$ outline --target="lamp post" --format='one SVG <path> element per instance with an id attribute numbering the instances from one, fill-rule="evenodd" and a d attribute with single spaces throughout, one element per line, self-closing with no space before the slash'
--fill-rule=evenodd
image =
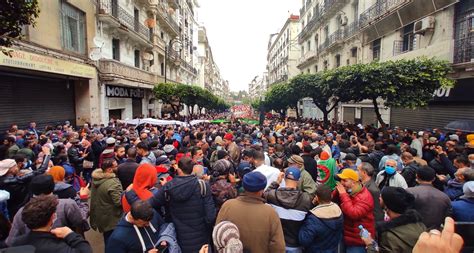
<path id="1" fill-rule="evenodd" d="M 260 108 L 259 123 L 260 126 L 263 126 L 265 115 L 264 116 L 265 109 L 264 111 L 265 107 L 264 109 L 265 96 L 263 95 L 260 100 L 260 106 L 259 106 Z"/>
<path id="2" fill-rule="evenodd" d="M 167 82 L 167 69 L 168 55 L 168 51 L 171 50 L 176 53 L 180 53 L 182 49 L 182 44 L 180 40 L 178 39 L 174 39 L 170 41 L 169 45 L 166 45 L 165 48 L 165 53 L 164 72 L 164 80 L 166 84 Z"/>

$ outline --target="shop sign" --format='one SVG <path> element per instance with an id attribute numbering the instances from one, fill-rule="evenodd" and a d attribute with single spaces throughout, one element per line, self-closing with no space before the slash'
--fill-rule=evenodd
<path id="1" fill-rule="evenodd" d="M 17 68 L 32 70 L 45 72 L 78 77 L 91 79 L 96 77 L 96 69 L 88 65 L 73 62 L 55 58 L 44 55 L 37 54 L 19 50 L 16 49 L 4 48 L 6 50 L 13 50 L 11 53 L 11 57 L 7 55 L 0 53 L 0 66 L 3 66 Z"/>
<path id="2" fill-rule="evenodd" d="M 474 90 L 474 79 L 460 79 L 456 81 L 455 86 L 451 88 L 450 87 L 437 89 L 434 93 L 434 101 L 437 102 L 474 102 L 474 96 L 472 96 Z"/>
<path id="3" fill-rule="evenodd" d="M 107 85 L 106 88 L 106 96 L 109 97 L 133 98 L 144 98 L 144 93 L 145 93 L 144 89 L 128 87 L 124 87 Z"/>

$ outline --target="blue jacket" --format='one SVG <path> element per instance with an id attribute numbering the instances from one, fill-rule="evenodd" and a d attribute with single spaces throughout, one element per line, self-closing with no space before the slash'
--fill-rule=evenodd
<path id="1" fill-rule="evenodd" d="M 341 209 L 334 203 L 329 204 L 325 204 L 319 205 L 311 210 L 299 232 L 299 241 L 301 245 L 305 247 L 305 252 L 314 253 L 336 253 L 339 242 L 343 239 L 343 217 Z"/>
<path id="2" fill-rule="evenodd" d="M 176 177 L 171 181 L 164 185 L 149 201 L 156 211 L 160 211 L 161 207 L 165 207 L 166 211 L 171 217 L 171 221 L 175 226 L 179 246 L 184 253 L 192 253 L 199 252 L 202 245 L 210 243 L 212 231 L 216 216 L 216 210 L 209 184 L 205 183 L 204 195 L 201 194 L 201 188 L 197 178 L 191 175 L 189 176 L 180 176 Z M 127 200 L 131 204 L 136 196 L 132 190 L 126 193 Z"/>
<path id="3" fill-rule="evenodd" d="M 463 185 L 464 183 L 459 182 L 455 179 L 451 179 L 450 181 L 449 179 L 447 186 L 444 191 L 452 201 L 456 200 L 464 194 L 463 191 Z"/>
<path id="4" fill-rule="evenodd" d="M 159 214 L 155 212 L 153 219 L 150 222 L 150 226 L 142 228 L 137 228 L 140 234 L 140 236 L 132 224 L 126 221 L 126 215 L 120 220 L 109 239 L 106 248 L 105 253 L 110 253 L 148 252 L 149 250 L 153 249 L 155 245 L 162 241 L 167 241 L 169 246 L 168 248 L 170 253 L 180 253 L 179 247 L 177 247 L 174 228 L 172 224 L 164 224 L 164 221 Z M 171 230 L 167 227 L 173 228 Z"/>
<path id="5" fill-rule="evenodd" d="M 459 198 L 461 199 L 452 202 L 453 213 L 453 217 L 456 222 L 474 222 L 474 212 L 471 211 L 474 210 L 474 199 L 470 198 Z"/>

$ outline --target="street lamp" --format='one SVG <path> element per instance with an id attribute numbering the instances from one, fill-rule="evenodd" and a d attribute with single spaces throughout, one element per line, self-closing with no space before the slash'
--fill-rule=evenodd
<path id="1" fill-rule="evenodd" d="M 261 126 L 263 126 L 265 116 L 264 113 L 265 107 L 264 109 L 265 96 L 262 96 L 261 98 L 260 107 L 259 124 Z"/>
<path id="2" fill-rule="evenodd" d="M 164 80 L 166 84 L 167 82 L 167 69 L 168 55 L 168 51 L 171 50 L 175 53 L 180 53 L 182 49 L 182 44 L 180 40 L 178 39 L 174 39 L 170 41 L 169 45 L 166 45 L 165 48 L 165 53 L 164 72 Z"/>

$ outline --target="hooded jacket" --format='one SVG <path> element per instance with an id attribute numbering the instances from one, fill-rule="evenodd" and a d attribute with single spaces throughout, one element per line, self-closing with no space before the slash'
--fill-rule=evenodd
<path id="1" fill-rule="evenodd" d="M 274 208 L 280 218 L 284 234 L 286 246 L 289 247 L 299 247 L 300 245 L 298 241 L 298 233 L 303 223 L 307 213 L 310 209 L 312 207 L 311 198 L 309 194 L 300 190 L 289 188 L 278 188 L 279 184 L 276 182 L 272 182 L 272 183 L 265 192 L 264 196 L 269 204 Z"/>
<path id="2" fill-rule="evenodd" d="M 201 188 L 197 178 L 191 174 L 187 176 L 180 176 L 176 177 L 171 181 L 164 185 L 149 201 L 156 211 L 160 211 L 160 207 L 164 206 L 176 228 L 178 243 L 180 245 L 182 252 L 198 252 L 201 246 L 210 242 L 212 230 L 216 215 L 216 211 L 209 184 L 205 184 L 204 194 L 201 193 Z M 130 192 L 127 191 L 127 199 Z"/>
<path id="3" fill-rule="evenodd" d="M 339 242 L 342 240 L 343 234 L 343 217 L 342 212 L 338 205 L 332 202 L 327 204 L 322 204 L 312 209 L 306 218 L 299 232 L 299 241 L 301 245 L 305 247 L 306 251 L 304 252 L 313 253 L 336 253 Z"/>
<path id="4" fill-rule="evenodd" d="M 474 199 L 472 198 L 467 198 L 463 197 L 458 200 L 452 202 L 453 213 L 453 217 L 455 221 L 460 222 L 474 222 L 474 212 L 471 211 L 474 210 Z"/>
<path id="5" fill-rule="evenodd" d="M 448 181 L 447 185 L 444 190 L 444 194 L 445 192 L 451 200 L 452 201 L 456 200 L 464 194 L 463 189 L 464 182 L 459 182 L 459 181 L 455 179 L 452 179 Z"/>
<path id="6" fill-rule="evenodd" d="M 140 200 L 148 200 L 153 196 L 153 192 L 151 190 L 155 185 L 157 181 L 157 172 L 154 166 L 148 163 L 144 163 L 139 166 L 136 171 L 135 176 L 133 180 L 133 186 L 132 190 L 135 192 Z M 124 195 L 122 198 L 122 206 L 124 212 L 129 212 L 131 208 L 131 203 L 128 202 Z"/>
<path id="7" fill-rule="evenodd" d="M 379 241 L 379 252 L 383 253 L 386 252 L 411 252 L 422 232 L 426 231 L 426 227 L 422 222 L 422 217 L 418 212 L 412 209 L 408 209 L 404 214 L 392 220 L 378 224 L 377 229 Z"/>
<path id="8" fill-rule="evenodd" d="M 74 189 L 73 186 L 64 182 L 56 182 L 55 184 L 53 193 L 59 197 L 57 198 L 64 199 L 68 199 L 66 198 L 74 199 L 77 197 L 77 193 Z"/>
<path id="9" fill-rule="evenodd" d="M 177 246 L 175 230 L 173 224 L 164 224 L 164 221 L 159 214 L 155 212 L 152 220 L 150 221 L 150 225 L 145 227 L 138 227 L 127 221 L 126 215 L 120 220 L 109 239 L 105 251 L 107 253 L 127 253 L 131 252 L 135 253 L 143 252 L 147 252 L 160 242 L 164 240 L 168 242 L 168 248 L 170 253 L 180 253 L 179 245 Z"/>
<path id="10" fill-rule="evenodd" d="M 83 237 L 76 233 L 72 232 L 65 237 L 64 239 L 60 239 L 48 232 L 31 232 L 26 235 L 19 238 L 13 245 L 14 246 L 31 245 L 35 247 L 35 253 L 48 253 L 52 252 L 61 253 L 92 253 L 92 249 L 88 241 L 86 241 Z"/>
<path id="11" fill-rule="evenodd" d="M 91 206 L 90 219 L 91 227 L 100 232 L 106 232 L 114 229 L 116 225 L 122 216 L 121 197 L 123 191 L 119 180 L 116 178 L 114 173 L 106 173 L 101 170 L 103 169 L 95 169 L 92 174 L 91 199 Z"/>

